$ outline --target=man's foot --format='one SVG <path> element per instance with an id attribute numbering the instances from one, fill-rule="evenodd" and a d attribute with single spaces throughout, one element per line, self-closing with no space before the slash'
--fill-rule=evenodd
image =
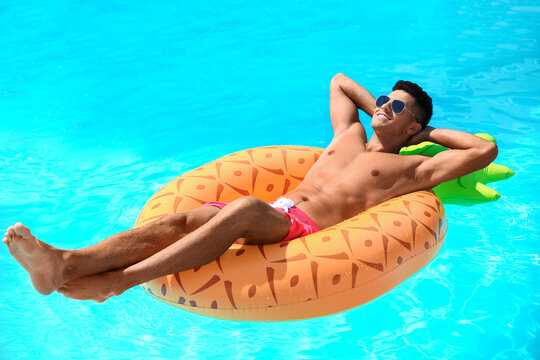
<path id="1" fill-rule="evenodd" d="M 130 287 L 126 286 L 122 286 L 122 270 L 116 271 L 106 272 L 94 275 L 83 277 L 67 282 L 57 289 L 57 291 L 66 297 L 78 300 L 92 300 L 98 302 L 102 302 L 113 296 L 120 295 Z"/>
<path id="2" fill-rule="evenodd" d="M 36 290 L 42 294 L 47 295 L 56 290 L 60 285 L 62 281 L 62 276 L 66 265 L 62 257 L 62 251 L 51 246 L 39 240 L 32 235 L 29 229 L 20 223 L 18 223 L 8 228 L 4 236 L 3 241 L 7 246 L 10 253 L 29 274 Z"/>

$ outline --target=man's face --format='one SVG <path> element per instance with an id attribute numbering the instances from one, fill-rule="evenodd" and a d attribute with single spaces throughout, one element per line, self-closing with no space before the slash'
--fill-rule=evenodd
<path id="1" fill-rule="evenodd" d="M 417 123 L 416 119 L 410 112 L 414 113 L 418 118 L 417 110 L 415 106 L 415 99 L 408 93 L 402 90 L 396 90 L 389 94 L 390 99 L 391 100 L 379 107 L 377 107 L 372 118 L 371 124 L 374 131 L 383 135 L 401 135 L 408 132 L 411 124 Z M 406 108 L 401 113 L 397 114 L 392 110 L 392 101 L 395 99 L 401 100 L 405 102 Z"/>

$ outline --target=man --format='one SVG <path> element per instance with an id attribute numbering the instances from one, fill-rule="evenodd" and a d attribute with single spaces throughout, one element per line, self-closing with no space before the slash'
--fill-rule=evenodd
<path id="1" fill-rule="evenodd" d="M 70 298 L 103 301 L 132 287 L 158 277 L 203 265 L 217 258 L 239 238 L 250 244 L 267 244 L 305 235 L 331 226 L 393 197 L 422 189 L 429 189 L 441 183 L 464 175 L 487 166 L 497 155 L 497 145 L 470 134 L 458 131 L 426 127 L 432 113 L 431 98 L 416 84 L 399 80 L 388 96 L 381 96 L 377 100 L 364 88 L 343 74 L 337 74 L 330 83 L 330 115 L 335 137 L 299 186 L 274 203 L 268 204 L 254 197 L 243 197 L 229 204 L 210 203 L 185 213 L 173 214 L 140 228 L 119 233 L 90 247 L 77 250 L 63 250 L 55 248 L 35 238 L 26 227 L 18 223 L 8 229 L 3 240 L 14 257 L 28 271 L 36 291 L 47 295 L 55 290 Z M 450 148 L 432 157 L 397 155 L 402 146 L 427 140 L 435 142 Z M 368 143 L 364 128 L 358 119 L 358 108 L 370 115 L 374 134 Z"/>

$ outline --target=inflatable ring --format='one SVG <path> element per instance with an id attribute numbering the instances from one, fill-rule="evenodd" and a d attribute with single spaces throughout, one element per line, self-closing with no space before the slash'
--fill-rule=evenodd
<path id="1" fill-rule="evenodd" d="M 246 245 L 234 244 L 219 258 L 201 267 L 162 277 L 141 285 L 153 297 L 166 303 L 195 313 L 224 319 L 266 321 L 305 319 L 337 313 L 368 302 L 389 291 L 418 271 L 433 259 L 442 246 L 447 228 L 443 205 L 432 191 L 420 191 L 392 199 L 338 224 L 310 235 L 287 242 L 265 245 Z M 265 201 L 272 201 L 296 187 L 324 149 L 298 146 L 270 146 L 241 151 L 221 158 L 188 172 L 167 184 L 150 198 L 139 215 L 134 227 L 139 227 L 172 213 L 184 212 L 210 201 L 230 202 L 242 196 L 255 196 Z"/>

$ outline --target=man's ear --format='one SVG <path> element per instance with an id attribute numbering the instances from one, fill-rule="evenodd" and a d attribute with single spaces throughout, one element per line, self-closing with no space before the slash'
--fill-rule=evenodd
<path id="1" fill-rule="evenodd" d="M 422 125 L 415 121 L 410 123 L 407 129 L 407 134 L 411 136 L 412 136 L 418 133 L 422 130 Z"/>

